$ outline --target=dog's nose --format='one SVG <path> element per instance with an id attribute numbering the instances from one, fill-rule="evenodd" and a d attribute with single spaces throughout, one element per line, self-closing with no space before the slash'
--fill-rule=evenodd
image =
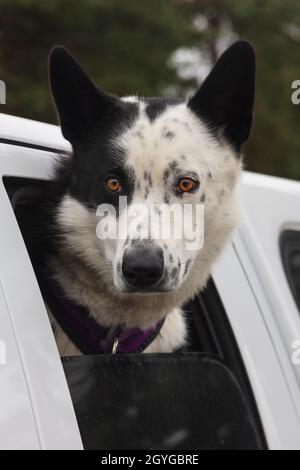
<path id="1" fill-rule="evenodd" d="M 162 277 L 164 268 L 163 251 L 156 248 L 142 248 L 138 247 L 128 250 L 123 259 L 122 269 L 124 277 L 129 285 L 139 288 L 149 288 L 159 282 Z"/>

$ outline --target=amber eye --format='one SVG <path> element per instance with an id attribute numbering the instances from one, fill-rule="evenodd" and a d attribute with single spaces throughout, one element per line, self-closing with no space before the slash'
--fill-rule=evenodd
<path id="1" fill-rule="evenodd" d="M 121 186 L 119 180 L 115 178 L 108 178 L 105 183 L 107 188 L 111 191 L 114 192 L 119 192 L 121 190 Z"/>
<path id="2" fill-rule="evenodd" d="M 184 177 L 179 180 L 178 185 L 179 190 L 183 193 L 191 192 L 196 187 L 197 183 L 192 179 L 188 177 Z"/>

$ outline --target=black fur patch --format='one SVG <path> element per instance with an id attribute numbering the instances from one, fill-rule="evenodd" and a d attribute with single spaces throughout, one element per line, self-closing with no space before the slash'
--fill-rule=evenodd
<path id="1" fill-rule="evenodd" d="M 166 110 L 168 106 L 179 104 L 183 102 L 183 100 L 166 98 L 145 98 L 144 101 L 146 105 L 145 111 L 150 121 L 153 121 L 158 117 Z"/>
<path id="2" fill-rule="evenodd" d="M 186 262 L 186 263 L 184 274 L 184 278 L 187 274 L 191 263 L 191 260 L 190 260 Z"/>
<path id="3" fill-rule="evenodd" d="M 144 171 L 144 181 L 148 184 L 150 188 L 153 186 L 153 182 L 152 177 L 150 173 L 146 171 Z"/>
<path id="4" fill-rule="evenodd" d="M 127 196 L 130 203 L 135 185 L 135 171 L 127 165 L 125 153 L 113 143 L 114 137 L 132 127 L 139 113 L 139 104 L 124 101 L 114 96 L 108 95 L 102 90 L 95 86 L 76 61 L 65 49 L 58 47 L 52 53 L 50 57 L 50 81 L 53 95 L 59 115 L 63 134 L 71 143 L 73 147 L 72 183 L 70 189 L 70 194 L 81 202 L 90 206 L 96 206 L 104 203 L 118 206 L 119 196 Z M 111 192 L 105 184 L 107 179 L 112 177 L 118 179 L 122 190 L 118 193 Z M 139 138 L 143 138 L 140 128 L 137 133 Z M 66 193 L 69 188 L 65 187 Z"/>
<path id="5" fill-rule="evenodd" d="M 126 106 L 122 106 L 122 111 L 117 118 L 112 116 L 106 118 L 89 137 L 89 143 L 85 142 L 76 142 L 72 145 L 74 150 L 73 157 L 73 169 L 75 177 L 72 180 L 72 184 L 70 188 L 70 194 L 84 204 L 91 206 L 97 206 L 100 204 L 111 204 L 118 208 L 119 196 L 128 196 L 128 202 L 131 201 L 136 181 L 134 169 L 127 165 L 126 156 L 123 150 L 112 144 L 111 129 L 118 133 L 118 129 L 123 129 L 132 125 L 137 115 L 137 106 L 127 103 Z M 121 187 L 121 192 L 117 193 L 111 192 L 106 186 L 106 179 L 114 177 L 120 181 Z"/>
<path id="6" fill-rule="evenodd" d="M 169 194 L 165 193 L 164 196 L 164 200 L 165 204 L 170 204 L 170 198 Z"/>
<path id="7" fill-rule="evenodd" d="M 144 197 L 145 200 L 148 198 L 150 191 L 148 184 L 145 188 Z"/>
<path id="8" fill-rule="evenodd" d="M 171 272 L 171 278 L 172 280 L 176 280 L 178 272 L 177 268 L 173 268 Z"/>
<path id="9" fill-rule="evenodd" d="M 176 136 L 175 132 L 172 131 L 165 126 L 162 130 L 162 137 L 167 139 L 169 140 L 173 140 Z"/>
<path id="10" fill-rule="evenodd" d="M 143 141 L 144 140 L 144 136 L 141 130 L 137 130 L 139 131 L 136 131 L 133 135 Z"/>

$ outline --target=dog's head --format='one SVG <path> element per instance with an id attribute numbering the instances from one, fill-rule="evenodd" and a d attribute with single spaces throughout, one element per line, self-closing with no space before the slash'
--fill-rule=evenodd
<path id="1" fill-rule="evenodd" d="M 73 146 L 73 172 L 69 189 L 60 206 L 59 221 L 71 251 L 104 276 L 109 287 L 117 295 L 166 295 L 175 291 L 183 293 L 182 301 L 205 283 L 213 263 L 236 222 L 236 203 L 235 188 L 241 168 L 240 148 L 248 138 L 251 131 L 255 81 L 255 62 L 253 50 L 247 43 L 238 42 L 223 55 L 197 93 L 186 102 L 171 99 L 129 97 L 117 98 L 96 87 L 66 50 L 59 47 L 54 49 L 50 58 L 50 81 L 64 136 Z M 190 231 L 204 221 L 204 245 L 195 243 L 191 250 L 187 246 L 188 232 L 179 237 L 149 234 L 150 212 L 152 216 L 150 226 L 166 227 L 166 220 L 171 220 L 170 228 L 179 223 L 172 214 L 165 215 L 164 210 L 176 207 L 190 206 L 188 221 L 182 217 L 183 225 L 190 225 Z M 101 217 L 95 212 L 98 206 L 113 208 L 107 220 L 116 221 L 119 231 L 114 232 L 111 224 L 105 240 L 96 235 Z M 128 209 L 138 205 L 147 209 L 139 218 L 138 224 L 128 223 Z M 204 205 L 204 220 L 197 220 L 196 207 Z M 127 214 L 124 207 L 125 196 L 127 200 Z"/>

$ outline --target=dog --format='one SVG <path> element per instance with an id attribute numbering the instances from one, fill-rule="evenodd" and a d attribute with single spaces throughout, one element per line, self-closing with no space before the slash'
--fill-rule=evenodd
<path id="1" fill-rule="evenodd" d="M 41 206 L 40 213 L 47 214 L 46 230 L 48 247 L 43 249 L 42 289 L 61 356 L 103 352 L 114 353 L 127 352 L 168 353 L 179 350 L 188 343 L 188 334 L 185 317 L 181 306 L 204 288 L 216 262 L 238 221 L 239 201 L 237 186 L 242 168 L 241 148 L 249 137 L 252 125 L 255 88 L 255 56 L 252 47 L 246 42 L 238 41 L 224 53 L 198 91 L 188 100 L 160 98 L 142 98 L 135 96 L 120 98 L 108 94 L 96 86 L 66 49 L 59 46 L 51 51 L 49 64 L 50 84 L 63 135 L 72 144 L 72 156 L 62 158 L 59 167 Z M 118 224 L 122 223 L 123 213 L 119 206 L 121 196 L 125 197 L 128 205 L 189 205 L 194 209 L 198 203 L 204 205 L 204 245 L 187 251 L 185 240 L 149 239 L 146 218 L 139 220 L 139 234 L 134 236 L 129 229 L 124 237 L 101 239 L 96 236 L 98 223 L 97 208 L 104 204 L 116 209 L 113 217 Z"/>

